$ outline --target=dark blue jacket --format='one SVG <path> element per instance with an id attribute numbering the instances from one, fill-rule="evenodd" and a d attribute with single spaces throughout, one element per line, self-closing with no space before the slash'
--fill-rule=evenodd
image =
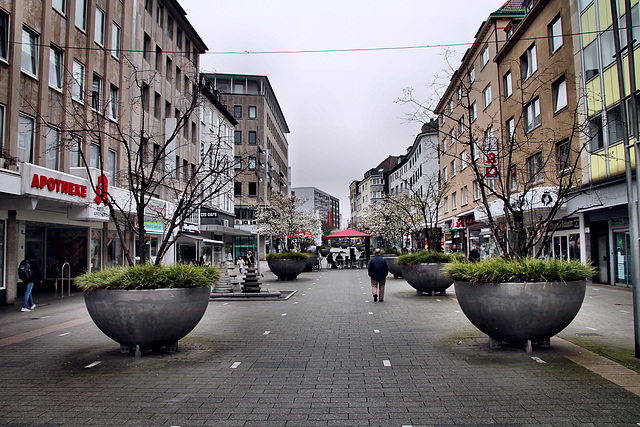
<path id="1" fill-rule="evenodd" d="M 386 260 L 382 256 L 378 255 L 372 258 L 369 262 L 368 267 L 368 275 L 374 280 L 378 280 L 378 281 L 386 279 L 388 272 L 388 265 Z"/>

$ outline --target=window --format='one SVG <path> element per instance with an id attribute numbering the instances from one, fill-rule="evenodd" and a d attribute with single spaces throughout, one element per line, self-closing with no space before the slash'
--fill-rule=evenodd
<path id="1" fill-rule="evenodd" d="M 82 30 L 86 30 L 86 0 L 76 0 L 75 21 L 75 26 Z"/>
<path id="2" fill-rule="evenodd" d="M 468 204 L 468 186 L 464 186 L 461 190 L 461 205 L 463 206 Z"/>
<path id="3" fill-rule="evenodd" d="M 163 25 L 163 12 L 164 10 L 162 4 L 161 4 L 158 2 L 156 10 L 156 21 L 158 26 L 162 27 Z"/>
<path id="4" fill-rule="evenodd" d="M 456 161 L 457 160 L 453 159 L 450 164 L 451 170 L 451 176 L 452 178 L 456 176 Z"/>
<path id="5" fill-rule="evenodd" d="M 178 67 L 176 67 L 175 80 L 175 87 L 178 92 L 181 90 L 180 86 L 182 77 L 181 73 L 181 69 Z"/>
<path id="6" fill-rule="evenodd" d="M 167 23 L 167 37 L 170 39 L 174 38 L 173 37 L 173 27 L 174 21 L 172 17 L 170 16 L 168 16 Z"/>
<path id="7" fill-rule="evenodd" d="M 604 148 L 604 142 L 602 124 L 602 117 L 598 115 L 588 120 L 588 136 L 590 140 L 590 147 L 591 151 L 596 151 L 600 149 Z"/>
<path id="8" fill-rule="evenodd" d="M 257 183 L 255 182 L 249 182 L 248 185 L 248 195 L 251 196 L 257 196 Z"/>
<path id="9" fill-rule="evenodd" d="M 99 112 L 101 108 L 102 88 L 102 78 L 96 74 L 93 75 L 92 94 L 92 102 L 91 107 Z"/>
<path id="10" fill-rule="evenodd" d="M 570 144 L 569 140 L 565 140 L 556 144 L 556 148 L 557 170 L 558 174 L 563 174 L 569 171 L 571 166 Z"/>
<path id="11" fill-rule="evenodd" d="M 538 153 L 528 158 L 527 159 L 527 167 L 529 174 L 530 179 L 532 183 L 538 183 L 544 181 L 543 168 L 543 162 L 542 153 Z"/>
<path id="12" fill-rule="evenodd" d="M 186 39 L 185 40 L 185 51 L 184 51 L 186 59 L 190 59 L 191 47 L 191 45 L 190 40 Z"/>
<path id="13" fill-rule="evenodd" d="M 237 145 L 242 144 L 242 131 L 241 131 L 238 130 L 234 131 L 234 143 Z"/>
<path id="14" fill-rule="evenodd" d="M 615 61 L 615 50 L 613 30 L 613 25 L 606 30 L 602 34 L 600 39 L 601 43 L 602 59 L 602 65 L 604 69 Z"/>
<path id="15" fill-rule="evenodd" d="M 526 52 L 520 57 L 521 69 L 522 81 L 527 80 L 537 69 L 537 60 L 536 47 L 534 43 L 532 46 L 528 48 Z"/>
<path id="16" fill-rule="evenodd" d="M 143 57 L 148 63 L 150 59 L 151 49 L 151 39 L 149 35 L 145 33 L 144 35 L 143 48 Z"/>
<path id="17" fill-rule="evenodd" d="M 37 76 L 38 58 L 38 36 L 26 28 L 23 28 L 22 35 L 22 45 L 21 66 L 21 70 L 33 76 Z"/>
<path id="18" fill-rule="evenodd" d="M 242 183 L 240 182 L 234 182 L 234 195 L 237 196 L 241 196 L 242 194 Z"/>
<path id="19" fill-rule="evenodd" d="M 607 124 L 609 140 L 609 145 L 612 145 L 618 142 L 623 140 L 624 124 L 621 112 L 621 108 L 620 104 L 619 104 L 607 110 Z"/>
<path id="20" fill-rule="evenodd" d="M 145 10 L 149 13 L 151 14 L 153 9 L 153 0 L 145 0 Z"/>
<path id="21" fill-rule="evenodd" d="M 249 170 L 255 170 L 257 166 L 257 161 L 256 157 L 249 157 L 249 161 L 248 164 Z"/>
<path id="22" fill-rule="evenodd" d="M 477 116 L 477 107 L 476 102 L 473 102 L 473 104 L 471 106 L 469 114 L 470 114 L 470 122 L 472 123 L 476 120 Z"/>
<path id="23" fill-rule="evenodd" d="M 154 116 L 158 119 L 162 118 L 161 117 L 161 95 L 157 92 L 155 92 L 154 97 Z"/>
<path id="24" fill-rule="evenodd" d="M 109 117 L 114 120 L 117 120 L 118 116 L 118 88 L 113 85 L 110 86 L 109 103 Z"/>
<path id="25" fill-rule="evenodd" d="M 448 168 L 445 166 L 442 171 L 443 175 L 444 182 L 448 182 L 449 177 L 448 172 Z"/>
<path id="26" fill-rule="evenodd" d="M 481 62 L 483 68 L 489 61 L 489 47 L 487 46 L 482 52 L 481 57 Z"/>
<path id="27" fill-rule="evenodd" d="M 95 16 L 94 40 L 94 41 L 101 46 L 104 46 L 104 37 L 105 25 L 104 27 L 105 19 L 105 14 L 100 8 L 96 7 Z"/>
<path id="28" fill-rule="evenodd" d="M 461 116 L 458 122 L 458 132 L 461 136 L 465 131 L 465 121 L 464 116 Z"/>
<path id="29" fill-rule="evenodd" d="M 141 89 L 141 102 L 143 110 L 147 112 L 149 111 L 150 93 L 149 85 L 145 84 L 144 83 Z M 179 119 L 178 115 L 176 115 L 176 119 Z"/>
<path id="30" fill-rule="evenodd" d="M 541 124 L 540 107 L 539 97 L 530 102 L 525 108 L 525 120 L 526 132 L 530 131 Z"/>
<path id="31" fill-rule="evenodd" d="M 162 49 L 158 46 L 156 44 L 156 48 L 155 67 L 156 71 L 161 72 L 162 56 Z"/>
<path id="32" fill-rule="evenodd" d="M 112 22 L 111 46 L 111 52 L 112 56 L 118 59 L 120 58 L 120 44 L 121 30 L 119 26 L 114 22 Z"/>
<path id="33" fill-rule="evenodd" d="M 172 106 L 170 102 L 169 101 L 165 101 L 165 108 L 164 117 L 166 118 L 170 118 L 171 116 L 171 112 Z"/>
<path id="34" fill-rule="evenodd" d="M 512 77 L 511 71 L 509 71 L 504 75 L 503 79 L 504 85 L 505 97 L 509 97 L 511 96 L 513 92 Z"/>
<path id="35" fill-rule="evenodd" d="M 564 75 L 562 77 L 552 84 L 552 89 L 554 105 L 554 112 L 557 112 L 567 106 L 567 94 L 566 79 Z"/>
<path id="36" fill-rule="evenodd" d="M 485 108 L 491 104 L 492 100 L 491 86 L 490 84 L 484 89 L 483 94 L 484 106 Z"/>
<path id="37" fill-rule="evenodd" d="M 509 177 L 509 181 L 510 191 L 517 191 L 518 187 L 517 178 L 517 170 L 516 166 L 512 166 L 510 169 Z"/>
<path id="38" fill-rule="evenodd" d="M 97 168 L 95 169 L 100 169 L 101 160 L 100 147 L 98 144 L 92 143 L 90 146 L 90 167 Z"/>
<path id="39" fill-rule="evenodd" d="M 584 64 L 585 76 L 587 80 L 590 80 L 599 74 L 598 57 L 598 53 L 597 40 L 594 40 L 593 42 L 583 49 Z"/>
<path id="40" fill-rule="evenodd" d="M 450 197 L 446 196 L 444 198 L 444 211 L 445 213 L 449 212 L 449 198 Z"/>
<path id="41" fill-rule="evenodd" d="M 561 17 L 559 16 L 548 26 L 550 46 L 550 50 L 552 53 L 561 47 L 563 43 L 562 28 Z"/>
<path id="42" fill-rule="evenodd" d="M 235 156 L 234 159 L 234 168 L 237 169 L 242 169 L 242 161 L 241 156 Z"/>
<path id="43" fill-rule="evenodd" d="M 255 131 L 249 131 L 249 144 L 257 144 L 257 132 Z"/>
<path id="44" fill-rule="evenodd" d="M 470 86 L 475 80 L 475 69 L 473 68 L 471 68 L 468 73 L 469 81 Z"/>
<path id="45" fill-rule="evenodd" d="M 6 61 L 8 57 L 8 52 L 9 30 L 9 15 L 4 12 L 5 11 L 0 10 L 0 57 Z"/>
<path id="46" fill-rule="evenodd" d="M 514 136 L 515 138 L 515 122 L 513 117 L 506 121 L 506 125 L 505 127 L 507 140 L 509 143 L 513 143 L 515 141 Z"/>
<path id="47" fill-rule="evenodd" d="M 69 156 L 70 158 L 70 167 L 82 167 L 82 160 L 80 155 L 81 139 L 76 135 L 71 135 L 70 140 Z"/>
<path id="48" fill-rule="evenodd" d="M 19 113 L 18 146 L 17 156 L 19 160 L 26 162 L 33 162 L 32 154 L 34 138 L 34 128 L 35 122 L 33 118 Z"/>
<path id="49" fill-rule="evenodd" d="M 176 43 L 177 47 L 181 49 L 182 47 L 182 36 L 183 34 L 181 29 L 179 28 L 177 28 L 176 35 Z"/>
<path id="50" fill-rule="evenodd" d="M 478 200 L 482 197 L 481 186 L 480 188 L 480 183 L 478 180 L 474 180 L 473 182 L 474 192 L 474 200 Z"/>
<path id="51" fill-rule="evenodd" d="M 48 169 L 58 170 L 58 165 L 60 141 L 60 133 L 59 129 L 51 127 L 47 127 L 46 143 L 45 156 L 45 167 L 50 168 Z"/>
<path id="52" fill-rule="evenodd" d="M 191 139 L 194 144 L 197 140 L 197 127 L 195 123 L 193 121 L 191 124 Z"/>
<path id="53" fill-rule="evenodd" d="M 453 192 L 451 196 L 451 205 L 452 210 L 456 210 L 457 208 L 457 192 Z"/>
<path id="54" fill-rule="evenodd" d="M 461 164 L 461 170 L 467 169 L 466 168 L 468 163 L 467 158 L 467 153 L 468 152 L 464 151 L 460 154 Z"/>
<path id="55" fill-rule="evenodd" d="M 52 7 L 64 15 L 65 11 L 65 0 L 53 0 L 52 3 Z"/>
<path id="56" fill-rule="evenodd" d="M 49 86 L 55 89 L 62 90 L 63 80 L 63 52 L 59 49 L 51 45 L 50 50 L 49 80 Z"/>
<path id="57" fill-rule="evenodd" d="M 171 82 L 172 81 L 172 77 L 173 67 L 172 60 L 167 55 L 166 62 L 165 71 L 166 79 Z"/>
<path id="58" fill-rule="evenodd" d="M 72 89 L 72 98 L 82 103 L 84 99 L 84 66 L 76 61 L 73 61 Z"/>
<path id="59" fill-rule="evenodd" d="M 445 153 L 447 148 L 446 138 L 443 138 L 442 145 L 442 152 Z"/>
<path id="60" fill-rule="evenodd" d="M 248 115 L 249 119 L 253 119 L 257 118 L 257 107 L 255 106 L 249 106 Z"/>
<path id="61" fill-rule="evenodd" d="M 117 168 L 117 155 L 116 151 L 109 149 L 108 152 L 108 162 L 107 166 L 108 170 L 107 171 L 110 175 L 110 179 L 111 181 L 115 181 L 116 174 Z"/>
<path id="62" fill-rule="evenodd" d="M 242 118 L 242 106 L 238 105 L 235 105 L 234 108 L 234 117 L 237 118 Z"/>

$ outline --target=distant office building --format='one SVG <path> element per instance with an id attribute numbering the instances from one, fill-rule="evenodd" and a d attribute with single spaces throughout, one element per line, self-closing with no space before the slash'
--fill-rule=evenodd
<path id="1" fill-rule="evenodd" d="M 296 187 L 292 189 L 292 194 L 302 202 L 296 208 L 302 210 L 308 210 L 317 215 L 321 222 L 322 234 L 326 234 L 332 230 L 340 227 L 340 212 L 339 199 L 315 187 Z"/>

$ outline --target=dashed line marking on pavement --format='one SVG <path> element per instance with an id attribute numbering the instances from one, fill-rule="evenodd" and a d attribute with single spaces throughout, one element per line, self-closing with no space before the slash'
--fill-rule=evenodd
<path id="1" fill-rule="evenodd" d="M 585 328 L 593 331 L 597 331 L 597 329 L 595 329 L 597 328 L 587 327 Z"/>
<path id="2" fill-rule="evenodd" d="M 230 303 L 227 302 L 222 305 L 228 305 Z"/>
<path id="3" fill-rule="evenodd" d="M 391 363 L 390 360 L 383 360 L 383 366 L 387 367 L 391 367 Z"/>
<path id="4" fill-rule="evenodd" d="M 230 369 L 235 369 L 242 363 L 240 362 L 234 362 L 230 367 Z"/>
<path id="5" fill-rule="evenodd" d="M 264 332 L 263 335 L 269 335 L 270 333 L 270 331 L 268 330 Z"/>
<path id="6" fill-rule="evenodd" d="M 369 303 L 370 301 L 369 300 L 365 300 L 365 303 Z"/>
<path id="7" fill-rule="evenodd" d="M 438 302 L 442 300 L 440 299 L 436 299 L 437 302 L 438 300 Z"/>
<path id="8" fill-rule="evenodd" d="M 456 313 L 460 313 L 462 311 L 458 310 L 455 310 Z"/>
<path id="9" fill-rule="evenodd" d="M 84 367 L 85 369 L 90 368 L 92 368 L 100 364 L 101 363 L 102 363 L 101 361 L 97 361 L 92 363 L 88 365 L 87 365 Z"/>
<path id="10" fill-rule="evenodd" d="M 368 312 L 369 315 L 373 315 L 373 312 L 369 311 L 371 312 Z"/>
<path id="11" fill-rule="evenodd" d="M 287 313 L 283 313 L 282 316 L 283 317 L 287 315 Z"/>
<path id="12" fill-rule="evenodd" d="M 364 295 L 366 295 L 366 292 L 363 292 Z"/>
<path id="13" fill-rule="evenodd" d="M 376 329 L 374 329 L 374 333 L 380 333 L 380 330 Z"/>
<path id="14" fill-rule="evenodd" d="M 298 302 L 294 302 L 294 304 L 298 304 Z"/>
<path id="15" fill-rule="evenodd" d="M 540 358 L 538 357 L 535 356 L 531 357 L 531 358 L 538 363 L 543 364 L 547 363 L 546 362 Z"/>
<path id="16" fill-rule="evenodd" d="M 305 292 L 304 294 L 303 292 L 302 296 L 306 296 Z"/>
<path id="17" fill-rule="evenodd" d="M 69 332 L 65 332 L 67 333 L 60 334 L 57 336 L 61 337 L 66 336 L 72 334 Z"/>
<path id="18" fill-rule="evenodd" d="M 631 312 L 624 310 L 619 310 L 623 313 L 628 314 Z"/>

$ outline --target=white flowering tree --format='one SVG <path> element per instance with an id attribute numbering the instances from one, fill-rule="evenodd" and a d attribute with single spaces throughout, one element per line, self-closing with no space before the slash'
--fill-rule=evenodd
<path id="1" fill-rule="evenodd" d="M 296 236 L 306 232 L 313 233 L 319 226 L 319 219 L 314 216 L 310 211 L 297 210 L 296 205 L 301 204 L 302 200 L 294 196 L 288 197 L 278 194 L 274 194 L 271 199 L 269 206 L 259 207 L 256 214 L 256 218 L 259 223 L 258 232 L 261 234 L 267 234 L 282 240 L 288 250 L 293 250 Z"/>

